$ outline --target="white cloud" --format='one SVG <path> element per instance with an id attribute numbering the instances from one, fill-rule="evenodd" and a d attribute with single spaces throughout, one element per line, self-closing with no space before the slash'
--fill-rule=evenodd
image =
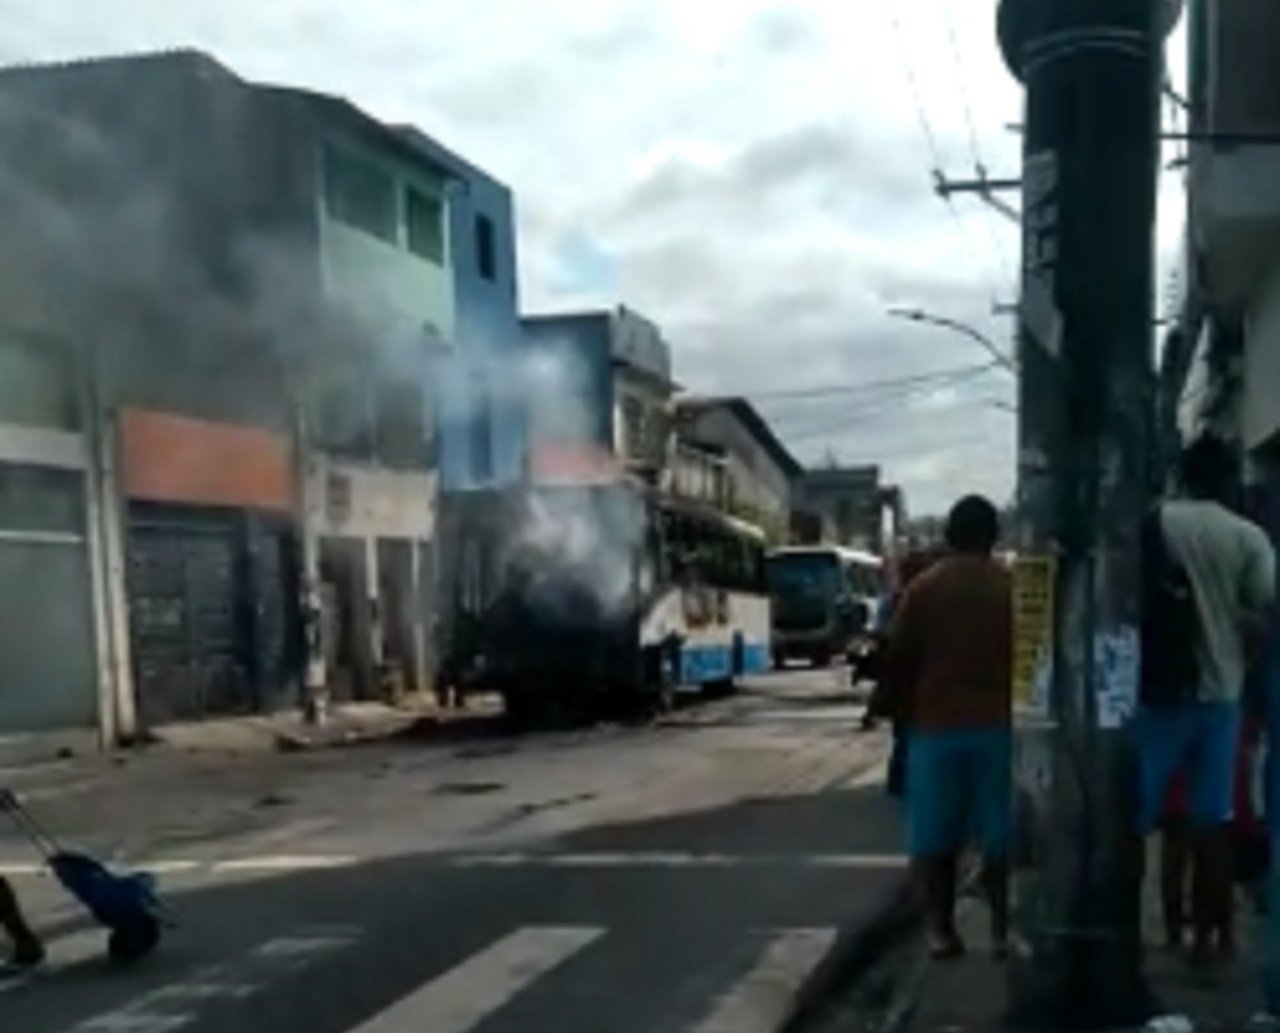
<path id="1" fill-rule="evenodd" d="M 914 303 L 970 322 L 1003 344 L 1011 332 L 1007 318 L 990 314 L 991 301 L 1013 298 L 1018 229 L 971 198 L 956 199 L 957 221 L 930 192 L 930 164 L 903 66 L 905 48 L 946 170 L 965 175 L 973 166 L 965 99 L 984 160 L 994 175 L 1018 174 L 1020 142 L 1005 126 L 1020 119 L 1021 91 L 997 55 L 993 0 L 703 0 L 432 0 L 362 0 L 272 0 L 253 4 L 228 0 L 99 0 L 88 6 L 68 0 L 0 0 L 6 32 L 0 59 L 37 60 L 170 46 L 201 46 L 248 78 L 301 85 L 344 95 L 383 118 L 412 121 L 512 184 L 520 212 L 523 299 L 529 309 L 625 301 L 659 321 L 677 348 L 677 374 L 698 389 L 750 391 L 874 380 L 982 361 L 982 353 L 964 338 L 888 319 L 886 307 Z M 1012 489 L 1012 418 L 982 401 L 1013 398 L 1009 379 L 994 375 L 956 387 L 952 398 L 849 404 L 844 428 L 835 405 L 815 406 L 808 423 L 831 431 L 793 440 L 798 454 L 815 459 L 829 446 L 846 459 L 883 460 L 889 476 L 903 481 L 914 509 L 937 509 L 956 493 L 979 486 L 1004 499 Z M 1163 231 L 1160 252 L 1168 258 L 1177 233 Z M 950 46 L 947 10 L 959 49 Z"/>

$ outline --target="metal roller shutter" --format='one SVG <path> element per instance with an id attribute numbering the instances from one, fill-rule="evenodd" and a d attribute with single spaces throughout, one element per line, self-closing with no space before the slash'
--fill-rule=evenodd
<path id="1" fill-rule="evenodd" d="M 238 529 L 228 520 L 152 521 L 134 518 L 129 528 L 129 576 L 131 628 L 138 707 L 144 724 L 249 712 L 254 703 L 245 661 L 244 624 L 240 614 L 240 553 Z"/>

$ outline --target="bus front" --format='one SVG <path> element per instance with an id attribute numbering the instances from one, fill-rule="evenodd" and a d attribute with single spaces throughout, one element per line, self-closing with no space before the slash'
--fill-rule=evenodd
<path id="1" fill-rule="evenodd" d="M 775 550 L 767 560 L 768 581 L 772 607 L 774 663 L 779 667 L 791 660 L 804 660 L 816 666 L 827 666 L 834 656 L 847 650 L 850 634 L 842 610 L 845 586 L 839 556 L 834 549 L 790 549 Z"/>

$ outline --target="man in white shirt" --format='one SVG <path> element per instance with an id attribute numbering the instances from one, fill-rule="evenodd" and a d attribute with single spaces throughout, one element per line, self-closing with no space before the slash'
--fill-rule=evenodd
<path id="1" fill-rule="evenodd" d="M 1216 932 L 1220 951 L 1230 952 L 1232 870 L 1229 825 L 1233 815 L 1236 757 L 1240 734 L 1240 701 L 1246 670 L 1246 633 L 1271 605 L 1275 589 L 1275 556 L 1265 531 L 1225 506 L 1234 486 L 1234 457 L 1224 442 L 1205 436 L 1186 450 L 1181 467 L 1185 497 L 1165 502 L 1160 509 L 1160 527 L 1169 560 L 1184 570 L 1195 601 L 1197 619 L 1196 686 L 1180 686 L 1169 704 L 1145 707 L 1138 719 L 1141 784 L 1140 831 L 1151 832 L 1159 821 L 1174 775 L 1184 771 L 1187 781 L 1187 805 L 1194 838 L 1193 920 L 1196 958 L 1210 961 Z"/>

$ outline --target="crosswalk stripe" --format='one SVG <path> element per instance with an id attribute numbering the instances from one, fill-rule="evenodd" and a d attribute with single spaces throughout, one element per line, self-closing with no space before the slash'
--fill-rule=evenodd
<path id="1" fill-rule="evenodd" d="M 107 933 L 100 928 L 92 927 L 79 929 L 51 939 L 46 943 L 47 959 L 46 964 L 26 975 L 0 982 L 0 994 L 11 991 L 53 971 L 67 968 L 97 958 L 106 957 Z"/>
<path id="2" fill-rule="evenodd" d="M 828 953 L 837 938 L 835 929 L 787 929 L 774 934 L 752 967 L 716 1004 L 711 1011 L 695 1028 L 695 1033 L 772 1033 L 788 1018 L 797 993 L 807 977 Z"/>
<path id="3" fill-rule="evenodd" d="M 356 1033 L 463 1033 L 507 1003 L 521 990 L 604 934 L 602 927 L 547 927 L 521 928 L 404 997 L 350 1032 Z"/>
<path id="4" fill-rule="evenodd" d="M 176 980 L 152 989 L 110 1010 L 85 1019 L 73 1027 L 73 1033 L 167 1033 L 190 1026 L 198 1019 L 201 1009 L 210 1002 L 246 1000 L 284 975 L 297 972 L 326 956 L 354 946 L 362 936 L 360 927 L 348 925 L 310 925 L 294 929 L 286 935 L 262 943 L 235 960 L 218 962 L 187 970 Z"/>

